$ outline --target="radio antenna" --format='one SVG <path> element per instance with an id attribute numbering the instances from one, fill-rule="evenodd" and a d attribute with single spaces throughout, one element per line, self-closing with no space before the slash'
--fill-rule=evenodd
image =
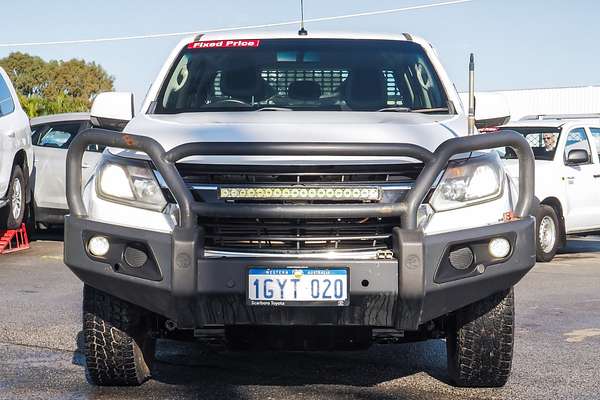
<path id="1" fill-rule="evenodd" d="M 300 36 L 306 36 L 308 33 L 304 26 L 304 11 L 303 0 L 300 0 L 301 10 L 301 27 L 297 34 Z"/>
<path id="2" fill-rule="evenodd" d="M 474 55 L 475 54 L 471 53 L 469 63 L 469 77 L 468 112 L 468 135 L 473 135 L 475 132 L 475 109 L 476 105 L 475 100 L 475 66 Z"/>

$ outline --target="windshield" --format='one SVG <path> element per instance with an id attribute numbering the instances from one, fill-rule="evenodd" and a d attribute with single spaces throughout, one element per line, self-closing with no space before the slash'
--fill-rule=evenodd
<path id="1" fill-rule="evenodd" d="M 536 160 L 553 160 L 555 154 L 561 131 L 560 128 L 537 127 L 527 128 L 520 127 L 516 128 L 511 127 L 503 129 L 507 130 L 516 131 L 524 136 L 531 147 Z M 517 157 L 514 151 L 510 148 L 504 148 L 498 150 L 502 158 L 509 159 L 516 159 Z"/>
<path id="2" fill-rule="evenodd" d="M 164 82 L 155 105 L 154 113 L 169 113 L 215 111 L 289 110 L 328 111 L 391 111 L 448 113 L 447 98 L 437 75 L 422 47 L 412 42 L 381 40 L 360 40 L 275 39 L 271 40 L 238 40 L 208 41 L 191 43 L 181 52 Z"/>

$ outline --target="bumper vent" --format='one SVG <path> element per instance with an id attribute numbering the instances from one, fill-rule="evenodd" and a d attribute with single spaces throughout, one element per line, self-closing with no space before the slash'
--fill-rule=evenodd
<path id="1" fill-rule="evenodd" d="M 205 227 L 206 233 L 205 248 L 211 250 L 284 253 L 304 253 L 328 251 L 354 251 L 383 250 L 391 248 L 391 236 L 394 223 L 390 220 L 376 218 L 359 220 L 352 219 L 288 220 L 234 219 L 208 219 L 200 220 L 200 224 Z"/>

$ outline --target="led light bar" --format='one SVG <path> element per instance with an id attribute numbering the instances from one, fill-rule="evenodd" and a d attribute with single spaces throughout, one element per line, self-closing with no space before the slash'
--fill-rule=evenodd
<path id="1" fill-rule="evenodd" d="M 327 200 L 350 201 L 354 200 L 363 201 L 376 201 L 381 199 L 381 191 L 379 187 L 337 186 L 321 186 L 317 187 L 313 186 L 276 186 L 254 187 L 223 187 L 219 188 L 219 197 L 222 199 L 252 199 L 295 200 Z"/>

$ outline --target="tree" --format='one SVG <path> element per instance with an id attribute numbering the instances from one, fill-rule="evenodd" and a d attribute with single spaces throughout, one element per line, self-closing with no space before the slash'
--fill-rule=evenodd
<path id="1" fill-rule="evenodd" d="M 0 60 L 0 66 L 4 68 L 14 85 L 24 109 L 30 117 L 65 112 L 88 111 L 94 96 L 102 92 L 113 90 L 114 77 L 110 76 L 102 67 L 94 62 L 86 62 L 85 60 L 73 59 L 67 61 L 57 60 L 45 61 L 39 57 L 19 52 L 15 52 Z"/>

